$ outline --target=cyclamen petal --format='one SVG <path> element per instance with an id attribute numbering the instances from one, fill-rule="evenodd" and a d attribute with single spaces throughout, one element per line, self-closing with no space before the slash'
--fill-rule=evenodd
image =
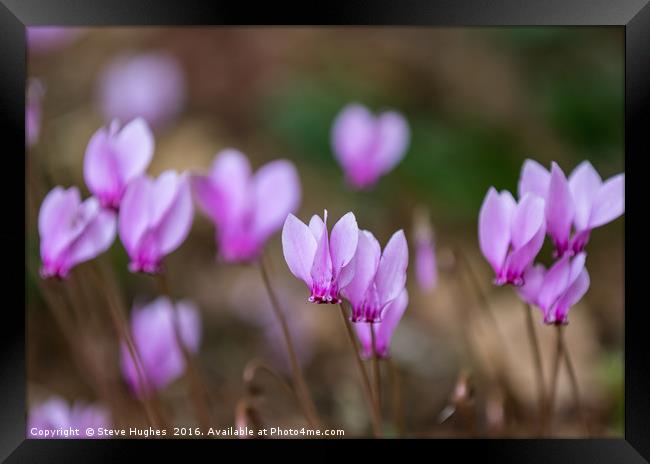
<path id="1" fill-rule="evenodd" d="M 623 214 L 625 209 L 624 198 L 624 186 L 625 178 L 624 174 L 619 174 L 606 181 L 599 189 L 595 196 L 591 213 L 589 220 L 589 228 L 592 229 L 603 225 L 617 218 Z"/>
<path id="2" fill-rule="evenodd" d="M 135 117 L 143 117 L 152 126 L 161 127 L 172 121 L 181 111 L 186 99 L 186 80 L 182 69 L 177 61 L 170 55 L 160 52 L 139 54 L 123 54 L 112 60 L 104 70 L 98 82 L 97 97 L 101 112 L 107 120 L 118 119 L 129 120 Z"/>
<path id="3" fill-rule="evenodd" d="M 161 297 L 141 308 L 135 308 L 132 313 L 131 324 L 132 335 L 141 363 L 145 384 L 141 383 L 136 366 L 130 352 L 125 344 L 121 344 L 121 369 L 124 378 L 135 394 L 139 396 L 145 396 L 168 385 L 183 374 L 185 367 L 185 361 L 177 335 L 176 324 L 182 342 L 190 353 L 198 353 L 201 337 L 201 326 L 200 317 L 197 309 L 190 301 L 179 301 L 175 307 L 168 298 Z"/>
<path id="4" fill-rule="evenodd" d="M 92 136 L 86 149 L 84 161 L 84 179 L 91 193 L 99 199 L 103 207 L 119 209 L 122 198 L 129 183 L 144 173 L 151 161 L 154 149 L 154 140 L 150 129 L 143 119 L 139 118 L 130 122 L 120 130 L 117 121 L 112 122 L 110 128 L 101 128 Z"/>
<path id="5" fill-rule="evenodd" d="M 589 161 L 584 161 L 574 169 L 569 178 L 569 184 L 575 207 L 575 212 L 574 225 L 577 231 L 581 231 L 588 228 L 594 199 L 602 184 L 602 180 Z"/>
<path id="6" fill-rule="evenodd" d="M 282 242 L 284 258 L 287 263 L 290 270 L 294 276 L 304 281 L 307 286 L 311 288 L 312 283 L 311 270 L 317 247 L 317 241 L 309 227 L 292 214 L 289 214 L 285 221 L 282 232 Z"/>
<path id="7" fill-rule="evenodd" d="M 343 268 L 349 264 L 353 257 L 357 248 L 359 229 L 355 218 L 352 213 L 347 213 L 334 225 L 332 229 L 330 245 L 332 264 L 332 269 L 335 276 L 339 277 Z M 342 287 L 348 282 L 339 282 Z"/>
<path id="8" fill-rule="evenodd" d="M 375 278 L 379 299 L 382 306 L 395 299 L 400 294 L 404 287 L 406 282 L 406 272 L 408 264 L 408 248 L 406 239 L 403 230 L 399 230 L 392 235 L 384 249 L 380 261 Z"/>
<path id="9" fill-rule="evenodd" d="M 391 111 L 382 113 L 375 118 L 366 108 L 359 104 L 350 104 L 345 107 L 336 118 L 332 130 L 332 144 L 335 155 L 345 173 L 346 178 L 349 184 L 358 189 L 367 188 L 376 183 L 380 176 L 391 170 L 404 157 L 409 143 L 410 133 L 408 125 L 403 116 L 396 112 Z"/>
<path id="10" fill-rule="evenodd" d="M 406 280 L 406 270 L 408 263 L 408 249 L 404 233 L 400 230 L 393 234 L 380 256 L 380 245 L 369 231 L 360 231 L 359 236 L 359 241 L 356 252 L 351 265 L 354 266 L 354 275 L 348 284 L 342 288 L 342 293 L 349 301 L 352 307 L 351 321 L 356 322 L 378 322 L 382 320 L 383 312 L 386 307 L 399 296 L 405 286 Z"/>
<path id="11" fill-rule="evenodd" d="M 586 253 L 580 253 L 573 258 L 567 255 L 558 260 L 547 272 L 542 265 L 537 265 L 528 269 L 525 274 L 526 283 L 518 289 L 519 296 L 527 303 L 538 306 L 542 312 L 545 324 L 568 324 L 568 310 L 579 301 L 587 291 L 589 286 L 589 276 L 585 268 Z"/>
<path id="12" fill-rule="evenodd" d="M 361 345 L 361 355 L 366 359 L 372 358 L 374 350 L 372 344 L 371 325 L 375 332 L 375 345 L 377 356 L 381 358 L 386 358 L 390 356 L 389 349 L 392 336 L 408 305 L 408 292 L 404 289 L 396 299 L 386 307 L 384 318 L 381 322 L 371 323 L 365 322 L 354 324 L 354 328 Z"/>
<path id="13" fill-rule="evenodd" d="M 495 273 L 495 284 L 502 285 L 510 283 L 518 286 L 524 283 L 523 275 L 525 270 L 532 262 L 542 247 L 545 233 L 544 208 L 544 201 L 533 193 L 527 192 L 518 205 L 511 194 L 505 190 L 499 195 L 494 188 L 490 188 L 483 203 L 479 216 L 479 242 L 482 253 L 492 267 Z"/>
<path id="14" fill-rule="evenodd" d="M 532 193 L 542 198 L 546 198 L 550 180 L 550 174 L 543 166 L 534 160 L 526 159 L 523 164 L 518 185 L 518 194 L 520 199 L 527 193 Z"/>
<path id="15" fill-rule="evenodd" d="M 327 219 L 327 211 L 324 212 L 324 221 L 316 216 L 312 217 L 308 226 L 290 214 L 285 221 L 282 234 L 283 253 L 290 270 L 297 277 L 304 281 L 309 288 L 311 293 L 308 301 L 318 303 L 330 303 L 334 304 L 340 302 L 340 278 L 343 274 L 347 279 L 351 278 L 348 269 L 345 273 L 339 268 L 336 274 L 333 269 L 333 263 L 335 259 L 338 266 L 349 264 L 352 258 L 349 254 L 349 244 L 346 240 L 354 242 L 355 252 L 359 235 L 355 217 L 349 212 L 336 224 L 340 224 L 336 231 L 336 239 L 335 243 L 330 243 L 329 236 L 326 225 Z"/>
<path id="16" fill-rule="evenodd" d="M 574 203 L 568 181 L 563 172 L 556 163 L 552 164 L 550 183 L 546 201 L 546 230 L 554 242 L 558 255 L 562 255 L 568 250 L 571 228 L 574 218 L 575 210 Z"/>
<path id="17" fill-rule="evenodd" d="M 40 251 L 42 263 L 41 276 L 45 278 L 66 278 L 70 270 L 76 265 L 94 258 L 108 249 L 115 239 L 116 231 L 116 218 L 114 212 L 101 208 L 97 200 L 92 197 L 81 203 L 78 188 L 72 187 L 66 190 L 61 187 L 57 187 L 47 194 L 42 204 L 39 214 Z"/>
<path id="18" fill-rule="evenodd" d="M 511 219 L 513 212 L 512 203 L 492 187 L 488 191 L 479 214 L 479 242 L 481 250 L 483 254 L 494 270 L 496 274 L 500 273 L 507 254 L 510 241 L 511 227 Z"/>
<path id="19" fill-rule="evenodd" d="M 27 437 L 36 439 L 49 438 L 59 439 L 64 438 L 97 438 L 91 434 L 87 434 L 87 428 L 97 429 L 111 427 L 110 413 L 106 408 L 100 405 L 85 404 L 78 401 L 71 405 L 65 400 L 58 396 L 53 396 L 46 401 L 30 408 L 27 419 Z M 46 430 L 50 431 L 65 430 L 71 429 L 79 429 L 80 435 L 67 435 L 45 437 L 42 432 Z"/>
<path id="20" fill-rule="evenodd" d="M 552 163 L 551 173 L 533 160 L 526 160 L 519 181 L 519 194 L 522 199 L 524 194 L 532 192 L 542 196 L 546 202 L 546 210 L 547 232 L 554 242 L 556 256 L 561 257 L 566 253 L 577 254 L 583 251 L 589 239 L 591 230 L 615 219 L 624 213 L 624 174 L 617 175 L 604 182 L 589 161 L 581 162 L 573 171 L 567 180 L 556 163 Z"/>
<path id="21" fill-rule="evenodd" d="M 247 158 L 240 151 L 227 149 L 217 154 L 208 176 L 192 176 L 192 184 L 195 196 L 202 210 L 215 225 L 220 258 L 227 262 L 249 262 L 259 258 L 265 243 L 283 224 L 288 215 L 296 210 L 300 204 L 301 191 L 298 175 L 294 165 L 286 160 L 277 160 L 264 165 L 253 175 Z"/>
<path id="22" fill-rule="evenodd" d="M 379 243 L 371 232 L 363 230 L 359 232 L 357 249 L 349 268 L 353 270 L 352 277 L 347 284 L 342 289 L 342 293 L 352 306 L 352 314 L 351 321 L 357 321 L 362 320 L 364 316 L 363 311 L 367 293 L 374 280 L 378 268 L 381 255 L 381 249 Z"/>
<path id="23" fill-rule="evenodd" d="M 254 187 L 254 222 L 253 227 L 255 236 L 259 237 L 260 241 L 264 241 L 282 227 L 288 213 L 296 210 L 300 204 L 301 196 L 300 182 L 296 168 L 292 163 L 286 160 L 277 160 L 268 163 L 260 168 L 255 174 L 253 181 Z M 269 201 L 270 197 L 274 201 Z"/>
<path id="24" fill-rule="evenodd" d="M 172 171 L 166 171 L 156 180 L 144 176 L 131 183 L 124 196 L 119 215 L 119 234 L 123 244 L 131 260 L 129 267 L 132 272 L 159 273 L 162 260 L 165 256 L 178 248 L 186 238 L 190 230 L 193 218 L 193 210 L 187 176 L 178 174 Z"/>
<path id="25" fill-rule="evenodd" d="M 33 146 L 38 140 L 40 133 L 41 121 L 42 115 L 41 102 L 44 91 L 41 82 L 35 79 L 30 79 L 28 83 L 27 94 L 27 100 L 25 112 L 26 121 L 25 119 L 26 142 L 27 146 Z"/>
<path id="26" fill-rule="evenodd" d="M 436 289 L 438 281 L 438 273 L 435 246 L 432 241 L 421 241 L 416 246 L 415 267 L 415 271 L 417 282 L 420 288 L 425 291 L 431 291 Z"/>

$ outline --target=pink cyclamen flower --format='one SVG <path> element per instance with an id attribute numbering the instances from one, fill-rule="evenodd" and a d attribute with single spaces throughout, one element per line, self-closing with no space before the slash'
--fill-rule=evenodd
<path id="1" fill-rule="evenodd" d="M 193 218 L 193 210 L 189 180 L 185 174 L 178 174 L 173 171 L 165 171 L 156 180 L 146 176 L 139 177 L 128 186 L 120 207 L 118 227 L 120 238 L 131 260 L 128 268 L 133 272 L 156 273 L 160 271 L 162 259 L 181 245 L 189 233 Z"/>
<path id="2" fill-rule="evenodd" d="M 416 250 L 415 269 L 417 283 L 422 290 L 429 291 L 436 290 L 438 279 L 437 263 L 434 243 L 430 240 L 422 240 L 417 242 L 415 246 Z"/>
<path id="3" fill-rule="evenodd" d="M 527 267 L 531 264 L 542 247 L 545 235 L 544 200 L 540 197 L 532 193 L 526 193 L 518 204 L 507 190 L 499 193 L 491 186 L 485 198 L 479 214 L 479 239 L 481 251 L 494 270 L 496 277 L 494 281 L 496 285 L 502 285 L 510 283 L 518 286 L 524 283 L 523 274 Z"/>
<path id="4" fill-rule="evenodd" d="M 371 327 L 372 323 L 375 334 L 375 345 L 377 357 L 386 358 L 389 356 L 389 347 L 392 336 L 408 305 L 408 293 L 404 288 L 397 298 L 390 303 L 384 310 L 384 316 L 381 322 L 371 323 L 361 322 L 353 325 L 360 342 L 362 351 L 362 356 L 367 359 L 371 358 L 373 354 Z"/>
<path id="5" fill-rule="evenodd" d="M 126 188 L 130 182 L 144 173 L 151 161 L 154 149 L 154 140 L 152 132 L 144 119 L 138 118 L 133 120 L 120 129 L 118 120 L 114 120 L 108 128 L 102 127 L 92 136 L 86 149 L 84 161 L 84 179 L 91 193 L 98 198 L 103 206 L 118 210 Z"/>
<path id="6" fill-rule="evenodd" d="M 340 289 L 346 286 L 351 280 L 353 276 L 353 269 L 348 266 L 354 255 L 357 247 L 359 232 L 355 216 L 350 212 L 346 214 L 333 226 L 330 239 L 327 229 L 327 210 L 325 210 L 323 219 L 316 215 L 312 216 L 308 226 L 292 214 L 287 216 L 282 233 L 282 242 L 284 256 L 290 270 L 294 276 L 304 281 L 311 292 L 309 302 L 335 304 L 340 303 Z"/>
<path id="7" fill-rule="evenodd" d="M 554 324 L 559 325 L 568 323 L 568 310 L 582 298 L 589 288 L 590 282 L 589 275 L 585 267 L 586 254 L 582 252 L 573 257 L 566 255 L 558 260 L 548 271 L 540 264 L 530 267 L 526 272 L 524 278 L 526 283 L 518 289 L 519 296 L 525 301 L 540 308 L 546 324 Z"/>
<path id="8" fill-rule="evenodd" d="M 27 29 L 27 45 L 29 53 L 47 53 L 63 47 L 69 44 L 81 34 L 81 30 L 77 28 L 53 26 L 29 26 Z"/>
<path id="9" fill-rule="evenodd" d="M 30 79 L 27 90 L 27 101 L 25 114 L 26 118 L 26 126 L 25 124 L 27 146 L 33 146 L 38 140 L 40 133 L 42 113 L 41 101 L 44 91 L 43 87 L 40 81 L 36 79 Z"/>
<path id="10" fill-rule="evenodd" d="M 180 301 L 174 306 L 168 298 L 160 297 L 147 305 L 133 310 L 131 318 L 131 327 L 134 343 L 141 362 L 142 371 L 146 385 L 142 385 L 133 359 L 127 346 L 123 343 L 121 347 L 121 369 L 124 378 L 135 393 L 139 395 L 150 393 L 148 389 L 155 390 L 162 389 L 181 376 L 185 370 L 185 360 L 182 349 L 178 342 L 178 334 L 189 353 L 196 354 L 199 348 L 201 337 L 201 323 L 199 313 L 196 307 L 190 301 Z"/>
<path id="11" fill-rule="evenodd" d="M 590 163 L 585 161 L 578 165 L 567 179 L 559 166 L 553 162 L 550 172 L 538 163 L 527 159 L 522 168 L 519 184 L 519 195 L 523 196 L 526 192 L 532 192 L 546 199 L 546 211 L 547 231 L 554 243 L 557 257 L 566 253 L 575 254 L 584 250 L 592 230 L 614 220 L 624 213 L 624 174 L 616 175 L 604 182 Z"/>
<path id="12" fill-rule="evenodd" d="M 98 98 L 100 108 L 105 118 L 109 121 L 115 118 L 122 120 L 130 120 L 136 117 L 142 117 L 150 124 L 155 127 L 160 127 L 170 122 L 182 109 L 186 99 L 186 87 L 185 76 L 178 62 L 170 55 L 160 52 L 136 55 L 130 54 L 122 55 L 110 62 L 99 81 Z"/>
<path id="13" fill-rule="evenodd" d="M 332 143 L 336 158 L 343 169 L 349 184 L 358 189 L 366 188 L 376 183 L 378 179 L 396 166 L 405 155 L 409 143 L 410 135 L 408 124 L 403 116 L 396 112 L 391 111 L 382 113 L 375 117 L 363 106 L 359 104 L 349 104 L 341 111 L 335 120 L 332 131 Z"/>
<path id="14" fill-rule="evenodd" d="M 59 439 L 72 438 L 96 438 L 92 434 L 88 435 L 85 430 L 90 427 L 95 430 L 98 428 L 111 426 L 110 414 L 105 407 L 97 405 L 88 405 L 77 401 L 71 406 L 62 397 L 54 396 L 44 402 L 30 408 L 27 421 L 27 437 L 36 439 L 51 438 Z M 79 428 L 79 434 L 69 432 Z M 45 431 L 49 432 L 46 437 Z"/>
<path id="15" fill-rule="evenodd" d="M 42 265 L 40 272 L 43 278 L 57 277 L 62 279 L 67 277 L 72 267 L 95 257 L 108 249 L 114 241 L 116 233 L 116 216 L 113 211 L 101 208 L 99 202 L 93 197 L 89 198 L 82 202 L 77 187 L 72 187 L 67 190 L 61 187 L 57 187 L 48 193 L 40 207 L 38 222 L 40 238 L 40 250 Z"/>
<path id="16" fill-rule="evenodd" d="M 193 176 L 192 183 L 197 202 L 206 215 L 214 222 L 220 258 L 227 262 L 247 262 L 259 258 L 265 243 L 283 224 L 288 214 L 294 212 L 299 206 L 301 193 L 300 184 L 297 172 L 293 164 L 285 159 L 272 161 L 263 166 L 253 175 L 247 157 L 234 149 L 226 149 L 217 155 L 208 176 Z"/>
<path id="17" fill-rule="evenodd" d="M 417 209 L 415 215 L 413 236 L 415 244 L 415 270 L 416 280 L 420 288 L 425 291 L 431 291 L 436 288 L 438 280 L 438 274 L 436 254 L 433 236 L 433 232 L 427 212 L 423 209 Z"/>
<path id="18" fill-rule="evenodd" d="M 408 261 L 408 249 L 405 236 L 402 230 L 395 232 L 386 245 L 382 254 L 379 242 L 369 231 L 361 230 L 359 236 L 355 254 L 349 266 L 350 272 L 353 276 L 349 283 L 341 286 L 341 292 L 348 300 L 352 307 L 351 321 L 380 322 L 385 308 L 400 295 L 405 286 Z"/>

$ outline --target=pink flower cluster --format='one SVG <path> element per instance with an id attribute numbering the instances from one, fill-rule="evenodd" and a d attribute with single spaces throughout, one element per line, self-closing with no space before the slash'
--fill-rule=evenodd
<path id="1" fill-rule="evenodd" d="M 369 335 L 370 324 L 375 324 L 377 340 L 377 356 L 388 356 L 388 346 L 394 330 L 408 305 L 408 296 L 405 288 L 408 259 L 408 249 L 404 232 L 400 230 L 394 233 L 382 251 L 379 243 L 371 232 L 359 229 L 354 214 L 350 212 L 346 214 L 333 226 L 330 234 L 327 228 L 328 215 L 326 210 L 322 219 L 315 214 L 307 225 L 291 214 L 286 219 L 282 233 L 282 245 L 285 259 L 292 274 L 305 282 L 311 294 L 308 301 L 319 304 L 340 304 L 345 297 L 352 309 L 351 318 L 363 347 L 365 355 L 372 352 Z"/>
<path id="2" fill-rule="evenodd" d="M 99 129 L 91 138 L 86 149 L 83 172 L 86 184 L 93 196 L 82 203 L 78 189 L 57 187 L 48 193 L 40 208 L 39 217 L 39 231 L 41 239 L 42 276 L 47 277 L 67 278 L 71 267 L 94 258 L 109 248 L 118 232 L 131 260 L 129 267 L 132 271 L 158 272 L 163 258 L 180 246 L 189 232 L 193 217 L 193 208 L 187 175 L 166 171 L 155 180 L 144 174 L 153 157 L 154 145 L 153 134 L 144 119 L 138 118 L 121 127 L 116 119 L 108 127 Z"/>
<path id="3" fill-rule="evenodd" d="M 488 190 L 479 214 L 479 240 L 481 251 L 495 272 L 495 285 L 513 284 L 518 287 L 518 292 L 523 300 L 540 308 L 546 324 L 567 324 L 569 308 L 574 305 L 584 296 L 589 286 L 589 276 L 585 266 L 586 256 L 585 249 L 592 230 L 617 218 L 624 213 L 624 174 L 618 174 L 604 182 L 590 163 L 585 161 L 576 167 L 568 178 L 556 163 L 552 163 L 550 172 L 533 160 L 525 160 L 518 185 L 519 201 L 507 191 L 497 192 L 493 187 Z M 555 248 L 554 255 L 556 261 L 547 271 L 542 264 L 532 264 L 543 246 L 545 235 L 550 237 Z"/>

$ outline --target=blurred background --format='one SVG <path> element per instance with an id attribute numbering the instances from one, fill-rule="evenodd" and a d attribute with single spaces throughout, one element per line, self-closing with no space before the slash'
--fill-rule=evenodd
<path id="1" fill-rule="evenodd" d="M 411 263 L 407 285 L 412 300 L 393 338 L 392 357 L 399 382 L 384 369 L 386 434 L 425 437 L 464 436 L 529 436 L 535 434 L 536 384 L 520 302 L 511 288 L 493 288 L 491 270 L 478 249 L 477 216 L 488 187 L 515 191 L 523 159 L 530 157 L 547 166 L 556 160 L 567 174 L 582 160 L 590 160 L 604 179 L 623 170 L 623 31 L 619 28 L 152 28 L 81 29 L 30 41 L 28 74 L 42 83 L 42 122 L 38 142 L 28 150 L 28 165 L 37 180 L 30 188 L 32 214 L 27 223 L 27 311 L 28 399 L 31 406 L 57 394 L 71 402 L 109 403 L 114 425 L 146 425 L 141 404 L 131 395 L 120 374 L 118 346 L 101 299 L 83 264 L 75 269 L 70 283 L 91 307 L 79 317 L 78 347 L 67 344 L 50 310 L 39 275 L 39 241 L 34 215 L 45 194 L 55 185 L 76 185 L 88 196 L 83 179 L 83 155 L 90 136 L 114 114 L 127 114 L 129 105 L 157 94 L 162 102 L 148 118 L 154 127 L 156 144 L 150 175 L 169 169 L 205 172 L 219 150 L 231 146 L 248 154 L 255 169 L 274 158 L 288 158 L 298 166 L 303 192 L 299 217 L 304 220 L 326 208 L 334 219 L 352 210 L 361 226 L 373 231 L 382 244 L 400 227 L 411 241 L 415 208 L 424 208 L 432 219 L 440 278 L 435 290 L 425 291 L 416 286 Z M 260 360 L 287 377 L 289 372 L 284 346 L 257 268 L 218 263 L 212 223 L 197 212 L 189 238 L 166 261 L 173 294 L 196 303 L 203 322 L 203 340 L 197 361 L 209 391 L 213 426 L 233 426 L 244 403 L 263 424 L 287 426 L 306 423 L 296 403 L 273 377 L 260 371 L 248 386 L 242 374 L 250 360 Z M 591 436 L 621 436 L 623 432 L 623 220 L 618 220 L 593 232 L 589 248 L 591 287 L 585 298 L 571 311 L 566 337 L 577 373 Z M 308 305 L 306 288 L 287 271 L 278 234 L 265 246 L 273 283 L 290 322 L 309 387 L 325 423 L 346 430 L 346 436 L 369 435 L 369 423 L 355 367 L 336 307 Z M 395 108 L 408 119 L 412 139 L 404 160 L 370 191 L 356 192 L 347 187 L 329 141 L 332 121 L 345 104 L 359 101 L 375 111 Z M 158 291 L 152 279 L 127 272 L 128 259 L 119 240 L 99 260 L 125 308 L 155 299 Z M 158 394 L 169 422 L 180 425 L 196 424 L 187 391 L 187 379 L 181 378 Z M 564 371 L 560 376 L 553 436 L 584 436 Z M 554 333 L 534 314 L 548 380 L 554 347 Z M 117 71 L 142 54 L 154 63 L 140 65 L 148 77 L 129 89 L 128 77 Z M 486 316 L 478 291 L 468 289 L 469 271 L 487 299 L 499 329 Z M 99 376 L 113 388 L 102 398 L 92 378 Z M 458 402 L 458 382 L 471 386 Z M 87 354 L 91 364 L 76 362 L 80 352 Z M 392 391 L 401 391 L 401 404 L 394 405 Z M 545 246 L 540 256 L 550 262 L 550 250 Z M 459 404 L 471 414 L 458 414 Z"/>

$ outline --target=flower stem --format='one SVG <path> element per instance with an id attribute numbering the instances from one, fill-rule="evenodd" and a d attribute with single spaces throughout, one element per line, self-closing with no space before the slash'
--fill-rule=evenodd
<path id="1" fill-rule="evenodd" d="M 281 327 L 287 348 L 292 371 L 293 378 L 294 390 L 298 398 L 306 418 L 311 426 L 318 426 L 320 422 L 316 409 L 308 389 L 299 363 L 296 354 L 294 346 L 286 319 L 279 305 L 262 257 L 259 261 L 259 267 L 263 281 L 269 296 L 274 313 Z"/>
<path id="2" fill-rule="evenodd" d="M 381 375 L 379 362 L 379 358 L 376 346 L 376 336 L 374 324 L 370 323 L 371 340 L 373 352 L 372 358 L 371 362 L 374 382 L 375 407 L 381 422 Z"/>
<path id="3" fill-rule="evenodd" d="M 582 424 L 588 437 L 590 434 L 588 425 L 583 408 L 576 375 L 570 355 L 563 336 L 560 334 L 560 341 L 562 345 L 562 350 L 570 381 L 574 398 Z"/>
<path id="4" fill-rule="evenodd" d="M 130 356 L 134 363 L 139 384 L 143 389 L 143 393 L 141 399 L 148 419 L 152 426 L 156 427 L 160 427 L 161 423 L 157 415 L 154 411 L 149 395 L 153 390 L 150 386 L 147 378 L 145 374 L 143 365 L 136 346 L 131 336 L 131 333 L 125 320 L 115 301 L 111 292 L 107 290 L 103 284 L 103 279 L 97 274 L 92 274 L 96 280 L 97 287 L 102 289 L 105 295 L 108 304 L 110 316 L 119 339 L 125 342 Z"/>
<path id="5" fill-rule="evenodd" d="M 186 364 L 186 371 L 188 379 L 190 383 L 190 396 L 198 419 L 200 424 L 203 428 L 209 428 L 212 424 L 209 413 L 209 397 L 205 383 L 201 376 L 194 357 L 187 348 L 182 338 L 180 326 L 180 321 L 178 316 L 178 312 L 175 307 L 173 311 L 174 325 L 174 332 L 177 344 L 180 349 Z M 157 280 L 159 287 L 161 293 L 168 298 L 173 303 L 173 299 L 168 281 L 164 272 L 157 273 Z"/>
<path id="6" fill-rule="evenodd" d="M 252 359 L 245 365 L 243 372 L 243 379 L 245 384 L 249 390 L 252 386 L 252 383 L 258 371 L 265 371 L 272 377 L 278 381 L 278 382 L 290 395 L 295 397 L 300 403 L 300 400 L 291 384 L 286 381 L 279 373 L 266 364 L 257 359 Z"/>
<path id="7" fill-rule="evenodd" d="M 354 333 L 342 302 L 339 306 L 342 319 L 346 328 L 346 332 L 351 345 L 358 369 L 361 376 L 362 384 L 365 392 L 365 396 L 371 416 L 374 436 L 379 438 L 382 434 L 381 429 L 381 420 L 375 408 L 372 392 L 369 379 L 360 356 L 359 349 Z"/>
<path id="8" fill-rule="evenodd" d="M 555 399 L 559 374 L 559 369 L 562 356 L 563 345 L 562 336 L 562 326 L 558 325 L 556 328 L 556 350 L 553 364 L 551 381 L 550 386 L 550 391 L 547 406 L 547 412 L 545 415 L 545 425 L 544 423 L 545 435 L 548 431 L 548 429 L 551 425 L 553 417 Z"/>
<path id="9" fill-rule="evenodd" d="M 401 384 L 399 371 L 392 358 L 388 357 L 386 361 L 388 365 L 392 396 L 393 408 L 393 419 L 398 435 L 399 436 L 403 436 L 404 432 L 403 407 L 401 391 Z"/>
<path id="10" fill-rule="evenodd" d="M 539 421 L 540 430 L 543 432 L 543 425 L 545 421 L 544 417 L 546 409 L 545 402 L 546 404 L 545 385 L 544 380 L 542 359 L 537 336 L 535 330 L 532 314 L 533 309 L 528 305 L 524 303 L 523 308 L 525 315 L 528 337 L 530 342 L 534 365 L 535 365 L 536 381 L 538 393 Z"/>

